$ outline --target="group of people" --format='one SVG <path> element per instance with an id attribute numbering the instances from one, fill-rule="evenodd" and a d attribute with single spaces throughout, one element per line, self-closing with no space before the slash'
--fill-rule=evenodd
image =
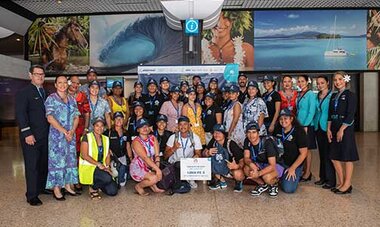
<path id="1" fill-rule="evenodd" d="M 200 76 L 194 76 L 191 85 L 186 81 L 182 81 L 179 86 L 171 86 L 168 77 L 161 77 L 158 84 L 152 77 L 147 84 L 147 94 L 143 93 L 144 84 L 137 80 L 134 85 L 134 91 L 127 99 L 123 97 L 122 82 L 114 81 L 110 95 L 98 84 L 96 71 L 91 67 L 87 73 L 87 83 L 81 86 L 78 76 L 57 76 L 55 80 L 56 93 L 48 95 L 43 88 L 44 78 L 44 68 L 35 64 L 30 69 L 31 84 L 16 95 L 16 116 L 20 131 L 20 139 L 25 161 L 28 203 L 33 206 L 43 204 L 38 197 L 40 193 L 53 193 L 54 199 L 65 200 L 65 194 L 76 196 L 81 193 L 82 185 L 88 185 L 91 199 L 101 199 L 101 193 L 112 196 L 116 195 L 119 188 L 124 186 L 130 178 L 137 182 L 134 190 L 141 195 L 148 195 L 147 189 L 158 193 L 165 192 L 159 183 L 164 178 L 163 169 L 174 165 L 175 179 L 180 182 L 180 158 L 211 157 L 212 180 L 208 182 L 210 191 L 228 187 L 227 178 L 235 180 L 234 192 L 242 192 L 243 185 L 254 182 L 256 186 L 249 193 L 255 197 L 268 190 L 270 196 L 277 196 L 280 187 L 285 193 L 294 193 L 300 182 L 311 180 L 312 150 L 318 148 L 320 159 L 319 180 L 314 183 L 337 194 L 352 193 L 351 179 L 353 172 L 353 162 L 358 160 L 354 131 L 354 121 L 357 100 L 354 94 L 348 89 L 350 78 L 345 72 L 335 72 L 333 79 L 333 89 L 329 88 L 329 79 L 324 76 L 317 76 L 318 95 L 311 90 L 311 79 L 305 75 L 298 76 L 296 90 L 291 76 L 282 76 L 280 92 L 276 92 L 276 81 L 271 75 L 265 76 L 262 82 L 266 91 L 261 96 L 258 81 L 248 81 L 247 75 L 239 74 L 238 83 L 227 83 L 219 89 L 218 78 L 211 78 L 207 87 Z M 189 187 L 197 188 L 197 181 L 186 181 Z"/>

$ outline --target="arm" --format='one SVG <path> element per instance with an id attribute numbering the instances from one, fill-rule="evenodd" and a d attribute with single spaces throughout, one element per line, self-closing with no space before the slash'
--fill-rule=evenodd
<path id="1" fill-rule="evenodd" d="M 108 112 L 105 113 L 105 118 L 108 129 L 111 129 L 111 120 L 110 113 Z"/>
<path id="2" fill-rule="evenodd" d="M 274 128 L 275 125 L 279 116 L 281 104 L 281 101 L 277 101 L 276 103 L 275 101 L 275 113 L 273 117 L 273 119 L 270 125 L 269 130 L 271 132 L 273 132 Z"/>
<path id="3" fill-rule="evenodd" d="M 216 113 L 216 120 L 217 124 L 222 124 L 222 113 Z"/>
<path id="4" fill-rule="evenodd" d="M 132 148 L 141 159 L 150 167 L 155 171 L 158 172 L 160 171 L 159 167 L 148 157 L 145 151 L 145 148 L 136 140 L 135 139 L 132 143 Z"/>
<path id="5" fill-rule="evenodd" d="M 264 117 L 264 113 L 260 113 L 258 120 L 258 124 L 260 129 L 262 125 L 263 125 L 265 116 Z"/>
<path id="6" fill-rule="evenodd" d="M 348 100 L 347 103 L 346 115 L 344 121 L 339 130 L 337 134 L 337 140 L 338 142 L 342 141 L 344 134 L 345 129 L 350 126 L 353 125 L 355 116 L 356 110 L 357 101 L 355 96 L 354 96 L 351 92 Z"/>
<path id="7" fill-rule="evenodd" d="M 126 142 L 127 156 L 131 162 L 132 158 L 133 160 L 133 156 L 130 142 Z"/>
<path id="8" fill-rule="evenodd" d="M 275 170 L 276 168 L 276 158 L 274 157 L 269 157 L 268 160 L 269 165 L 267 166 L 263 169 L 259 171 L 258 172 L 258 177 L 264 176 L 265 175 Z"/>
<path id="9" fill-rule="evenodd" d="M 90 121 L 89 123 L 90 119 L 90 113 L 84 113 L 85 125 L 85 129 L 89 130 L 88 129 L 89 125 Z"/>
<path id="10" fill-rule="evenodd" d="M 154 137 L 154 143 L 155 159 L 155 164 L 158 166 L 160 166 L 160 159 L 159 152 L 160 154 L 160 149 L 158 141 L 156 137 Z"/>
<path id="11" fill-rule="evenodd" d="M 47 118 L 47 120 L 51 126 L 58 130 L 60 132 L 66 135 L 68 132 L 65 128 L 61 126 L 61 125 L 52 115 L 48 115 Z"/>
<path id="12" fill-rule="evenodd" d="M 247 149 L 245 149 L 244 152 L 244 156 L 243 161 L 244 159 L 244 164 L 249 167 L 250 167 L 250 169 L 254 170 L 258 170 L 257 166 L 253 163 L 250 156 L 251 156 L 250 153 L 251 152 Z"/>
<path id="13" fill-rule="evenodd" d="M 187 113 L 188 107 L 185 103 L 185 105 L 183 105 L 181 112 L 181 114 L 182 116 L 186 116 L 187 118 Z"/>
<path id="14" fill-rule="evenodd" d="M 307 149 L 308 151 L 307 147 L 303 147 L 305 148 L 299 148 L 300 155 L 297 158 L 295 162 L 291 165 L 289 169 L 291 168 L 295 170 L 298 167 L 302 164 L 305 159 L 307 155 Z"/>
<path id="15" fill-rule="evenodd" d="M 168 140 L 166 146 L 166 148 L 164 154 L 164 158 L 167 159 L 172 156 L 177 149 L 181 146 L 178 141 L 175 141 L 175 135 L 171 135 Z"/>
<path id="16" fill-rule="evenodd" d="M 233 118 L 230 128 L 228 132 L 229 137 L 230 136 L 234 130 L 239 120 L 241 112 L 241 106 L 235 104 L 233 108 Z"/>
<path id="17" fill-rule="evenodd" d="M 95 160 L 90 156 L 89 155 L 89 149 L 88 142 L 86 141 L 82 141 L 81 144 L 80 149 L 81 157 L 88 162 L 99 167 L 101 164 Z"/>
<path id="18" fill-rule="evenodd" d="M 123 102 L 124 101 L 126 106 L 126 110 L 124 118 L 124 126 L 126 126 L 128 122 L 128 120 L 130 116 L 130 111 L 128 102 L 126 98 L 123 98 Z"/>
<path id="19" fill-rule="evenodd" d="M 16 108 L 15 107 L 16 120 L 18 125 L 20 129 L 20 134 L 22 138 L 25 138 L 25 142 L 30 145 L 34 145 L 35 141 L 36 142 L 29 125 L 28 107 L 28 103 L 27 96 L 21 93 L 23 92 L 18 92 L 16 96 L 15 104 Z"/>

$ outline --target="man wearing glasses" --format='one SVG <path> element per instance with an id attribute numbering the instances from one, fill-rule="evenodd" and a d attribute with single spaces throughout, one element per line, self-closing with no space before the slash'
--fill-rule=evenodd
<path id="1" fill-rule="evenodd" d="M 47 175 L 48 149 L 48 139 L 49 125 L 45 116 L 45 108 L 44 103 L 47 97 L 46 92 L 43 87 L 45 72 L 43 67 L 39 65 L 32 65 L 29 71 L 29 76 L 31 80 L 31 84 L 19 91 L 16 95 L 16 120 L 18 124 L 20 132 L 20 141 L 23 152 L 25 167 L 25 173 L 27 189 L 26 195 L 28 203 L 33 206 L 42 205 L 42 201 L 38 198 L 39 194 L 47 194 L 52 192 L 45 190 Z"/>

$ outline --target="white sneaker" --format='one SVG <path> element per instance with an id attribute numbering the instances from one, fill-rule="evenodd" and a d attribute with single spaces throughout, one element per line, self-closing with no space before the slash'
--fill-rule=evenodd
<path id="1" fill-rule="evenodd" d="M 121 185 L 119 186 L 124 187 L 126 185 L 126 181 L 125 181 L 119 184 Z"/>
<path id="2" fill-rule="evenodd" d="M 196 189 L 198 187 L 197 183 L 193 180 L 189 180 L 188 183 L 189 183 L 191 188 L 194 189 Z"/>

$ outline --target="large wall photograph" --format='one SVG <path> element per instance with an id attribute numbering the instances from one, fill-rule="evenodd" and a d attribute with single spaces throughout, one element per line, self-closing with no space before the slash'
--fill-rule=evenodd
<path id="1" fill-rule="evenodd" d="M 367 10 L 308 10 L 306 11 L 256 11 L 254 20 L 255 32 L 255 70 L 362 70 L 366 70 L 366 32 Z"/>
<path id="2" fill-rule="evenodd" d="M 213 28 L 202 32 L 202 44 L 201 42 L 202 53 L 201 60 L 202 64 L 221 64 L 234 63 L 239 64 L 239 71 L 252 71 L 254 67 L 253 17 L 253 11 L 223 11 L 221 14 L 217 25 Z"/>
<path id="3" fill-rule="evenodd" d="M 368 28 L 367 29 L 367 65 L 369 70 L 379 70 L 380 68 L 380 10 L 379 10 L 371 9 L 373 10 L 369 10 L 368 14 L 367 23 Z"/>
<path id="4" fill-rule="evenodd" d="M 148 65 L 181 65 L 183 62 L 182 39 L 182 32 L 173 30 L 167 26 L 164 15 L 158 14 L 140 14 L 91 16 L 90 21 L 90 32 L 91 40 L 90 59 L 91 65 L 95 67 L 99 72 L 116 73 L 133 73 L 137 72 L 137 66 L 141 64 Z"/>
<path id="5" fill-rule="evenodd" d="M 89 67 L 89 16 L 77 16 L 73 17 L 56 17 L 40 18 L 36 19 L 29 29 L 28 33 L 29 59 L 33 64 L 40 64 L 46 67 L 46 71 L 51 74 L 66 73 L 74 74 L 81 73 L 85 73 Z"/>

